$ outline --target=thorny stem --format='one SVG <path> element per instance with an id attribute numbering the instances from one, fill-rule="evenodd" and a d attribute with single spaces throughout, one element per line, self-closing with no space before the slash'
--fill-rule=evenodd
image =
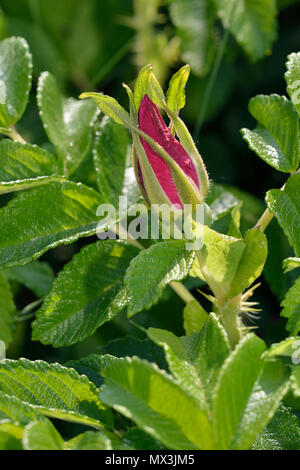
<path id="1" fill-rule="evenodd" d="M 236 307 L 240 307 L 239 296 L 234 299 L 229 299 L 226 305 L 226 308 L 217 306 L 217 311 L 221 318 L 224 327 L 228 335 L 229 340 L 232 347 L 236 345 L 240 338 L 242 334 L 241 324 L 239 316 L 241 309 Z M 274 214 L 270 212 L 268 208 L 267 208 L 257 222 L 254 227 L 262 232 L 264 232 L 272 220 L 274 216 Z M 232 304 L 236 299 L 238 301 L 236 305 Z M 280 190 L 284 190 L 285 184 L 284 184 Z"/>
<path id="2" fill-rule="evenodd" d="M 227 334 L 230 345 L 232 350 L 240 340 L 242 335 L 241 320 L 239 315 L 240 313 L 240 308 L 241 294 L 234 298 L 227 301 L 222 305 L 217 306 L 217 313 L 220 317 L 222 323 Z"/>
<path id="3" fill-rule="evenodd" d="M 234 299 L 229 299 L 225 305 L 221 306 L 217 305 L 216 309 L 219 316 L 223 325 L 228 336 L 229 342 L 232 348 L 234 348 L 241 338 L 242 334 L 242 326 L 240 317 L 241 309 L 240 296 L 241 298 L 242 293 Z M 273 218 L 273 214 L 267 209 L 266 209 L 253 228 L 259 229 L 263 233 Z"/>

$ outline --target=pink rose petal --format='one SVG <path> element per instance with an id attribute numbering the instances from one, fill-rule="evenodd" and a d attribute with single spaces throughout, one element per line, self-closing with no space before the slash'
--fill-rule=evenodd
<path id="1" fill-rule="evenodd" d="M 200 190 L 199 181 L 196 170 L 189 156 L 178 140 L 172 134 L 162 118 L 156 105 L 145 95 L 140 105 L 138 118 L 140 129 L 147 134 L 163 147 L 181 168 L 185 174 L 191 178 Z M 180 199 L 169 168 L 165 162 L 152 148 L 145 140 L 141 138 L 141 142 L 151 165 L 158 180 L 162 188 L 172 204 L 182 206 Z M 139 163 L 138 165 L 138 172 L 142 186 L 144 187 L 144 184 Z"/>

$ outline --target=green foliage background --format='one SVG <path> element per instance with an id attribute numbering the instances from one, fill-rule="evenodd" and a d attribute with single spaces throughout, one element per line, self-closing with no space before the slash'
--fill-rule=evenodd
<path id="1" fill-rule="evenodd" d="M 127 108 L 127 95 L 121 86 L 122 82 L 131 84 L 141 66 L 150 62 L 162 82 L 167 82 L 173 72 L 186 62 L 190 62 L 192 72 L 186 89 L 187 103 L 181 114 L 191 131 L 195 130 L 213 63 L 223 32 L 221 21 L 214 16 L 212 2 L 198 2 L 193 12 L 185 11 L 183 1 L 109 0 L 0 0 L 0 40 L 13 35 L 24 37 L 28 43 L 33 56 L 33 90 L 25 113 L 16 128 L 26 140 L 53 152 L 39 118 L 36 100 L 37 79 L 41 72 L 48 71 L 55 77 L 64 95 L 77 97 L 82 91 L 101 91 L 114 97 Z M 195 139 L 213 181 L 226 186 L 244 202 L 242 210 L 242 229 L 249 228 L 255 223 L 265 207 L 264 198 L 269 188 L 280 188 L 286 179 L 284 174 L 273 169 L 251 152 L 239 133 L 241 128 L 253 128 L 256 122 L 248 111 L 248 100 L 258 94 L 287 94 L 284 76 L 287 54 L 300 50 L 299 1 L 278 0 L 278 26 L 274 28 L 274 38 L 264 50 L 248 47 L 249 41 L 238 41 L 230 35 L 213 91 L 208 102 L 203 126 Z M 254 323 L 258 325 L 257 333 L 269 344 L 282 340 L 286 335 L 285 328 L 286 320 L 280 316 L 280 303 L 288 289 L 292 286 L 297 274 L 293 271 L 284 274 L 281 267 L 283 259 L 294 254 L 277 223 L 274 219 L 267 230 L 269 254 L 261 286 L 257 291 L 254 299 L 263 305 L 263 311 Z M 63 363 L 83 357 L 105 347 L 109 340 L 129 335 L 139 339 L 145 335 L 131 324 L 122 312 L 90 337 L 74 345 L 56 349 L 31 340 L 31 319 L 18 323 L 11 346 L 7 352 L 9 358 L 25 357 L 29 359 Z M 53 279 L 53 274 L 59 272 L 80 248 L 92 241 L 82 239 L 71 245 L 60 246 L 43 255 L 41 259 L 49 264 L 39 266 L 39 277 L 44 279 L 44 291 L 35 292 L 31 284 L 20 279 L 17 267 L 9 273 L 18 311 L 48 292 Z M 160 302 L 148 311 L 143 311 L 135 317 L 142 326 L 167 329 L 177 335 L 183 335 L 182 315 L 183 303 L 168 286 Z M 96 188 L 97 178 L 92 166 L 92 155 L 90 151 L 73 175 L 74 179 Z M 72 438 L 81 427 L 58 421 L 58 428 L 65 437 Z M 191 277 L 184 281 L 196 298 L 200 298 L 197 281 Z M 11 195 L 1 196 L 0 205 L 4 206 Z"/>

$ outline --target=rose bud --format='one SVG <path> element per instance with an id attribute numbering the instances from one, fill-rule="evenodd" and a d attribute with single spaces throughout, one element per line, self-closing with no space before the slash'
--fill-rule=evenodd
<path id="1" fill-rule="evenodd" d="M 134 163 L 137 180 L 143 196 L 149 204 L 167 204 L 183 210 L 183 204 L 190 204 L 194 207 L 198 204 L 202 204 L 208 187 L 208 177 L 202 160 L 185 126 L 180 119 L 174 116 L 175 130 L 185 143 L 185 146 L 174 137 L 165 123 L 156 104 L 152 102 L 146 93 L 141 102 L 138 113 L 138 122 L 141 136 L 133 135 L 134 145 Z M 191 150 L 190 155 L 185 147 Z"/>

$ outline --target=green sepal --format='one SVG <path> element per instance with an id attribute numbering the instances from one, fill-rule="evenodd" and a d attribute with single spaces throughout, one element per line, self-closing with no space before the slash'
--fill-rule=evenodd
<path id="1" fill-rule="evenodd" d="M 113 98 L 107 95 L 101 93 L 91 92 L 85 92 L 78 97 L 81 99 L 89 98 L 93 98 L 96 103 L 102 112 L 112 118 L 116 122 L 126 127 L 130 127 L 133 123 L 128 112 Z"/>
<path id="2" fill-rule="evenodd" d="M 145 94 L 149 93 L 148 92 L 150 77 L 152 66 L 151 64 L 148 64 L 141 69 L 137 77 L 135 84 L 134 91 L 133 95 L 134 99 L 135 110 L 138 111 L 141 102 Z"/>
<path id="3" fill-rule="evenodd" d="M 137 115 L 134 99 L 134 94 L 131 89 L 127 84 L 123 83 L 122 85 L 125 89 L 127 93 L 129 99 L 130 111 L 130 115 L 131 119 L 135 122 L 136 126 L 138 124 Z"/>
<path id="4" fill-rule="evenodd" d="M 133 127 L 133 133 L 137 134 L 145 140 L 153 149 L 167 164 L 170 170 L 177 190 L 182 204 L 190 204 L 194 207 L 198 204 L 202 204 L 203 200 L 202 196 L 193 180 L 186 175 L 180 167 L 164 149 L 156 142 L 149 136 L 140 130 Z M 148 192 L 147 187 L 146 188 L 151 203 L 153 203 Z M 143 177 L 144 179 L 144 174 L 142 169 Z M 151 168 L 152 168 L 149 162 L 148 162 Z M 147 174 L 146 177 L 147 180 Z"/>
<path id="5" fill-rule="evenodd" d="M 134 102 L 136 111 L 138 112 L 141 102 L 145 95 L 147 94 L 150 99 L 158 106 L 163 107 L 166 105 L 166 100 L 162 89 L 159 83 L 152 70 L 152 64 L 147 64 L 149 65 L 144 66 L 139 73 L 135 83 L 134 94 Z"/>
<path id="6" fill-rule="evenodd" d="M 166 195 L 161 186 L 154 172 L 143 147 L 138 135 L 132 132 L 133 142 L 134 147 L 133 152 L 134 166 L 137 182 L 138 180 L 139 187 L 144 198 L 148 204 L 167 204 L 168 206 L 172 206 L 171 202 Z M 145 186 L 145 191 L 140 182 L 137 170 L 137 160 L 139 161 L 143 177 L 143 181 Z"/>
<path id="7" fill-rule="evenodd" d="M 167 107 L 165 109 L 173 123 L 177 135 L 181 144 L 188 154 L 192 161 L 196 169 L 200 184 L 200 189 L 202 200 L 204 200 L 208 191 L 209 185 L 209 180 L 207 172 L 203 161 L 201 156 L 198 151 L 196 146 L 186 126 L 182 120 Z"/>
<path id="8" fill-rule="evenodd" d="M 179 112 L 185 105 L 186 100 L 185 95 L 185 87 L 190 74 L 190 66 L 187 64 L 179 69 L 172 77 L 169 83 L 169 86 L 167 92 L 167 105 L 170 110 L 174 113 L 178 115 Z"/>

